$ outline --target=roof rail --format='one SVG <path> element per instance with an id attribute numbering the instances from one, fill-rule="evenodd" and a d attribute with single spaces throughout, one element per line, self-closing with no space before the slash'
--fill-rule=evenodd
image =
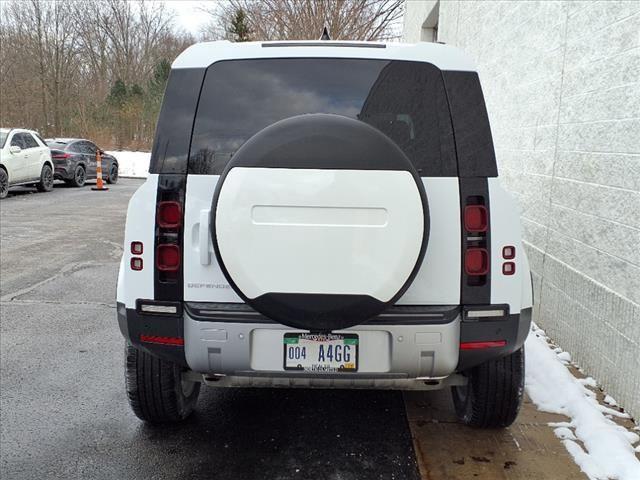
<path id="1" fill-rule="evenodd" d="M 298 42 L 284 41 L 282 42 L 264 42 L 260 45 L 265 48 L 270 47 L 345 47 L 368 48 L 386 48 L 386 44 L 380 43 L 367 43 L 345 42 L 335 42 L 327 43 L 315 41 L 304 41 Z"/>

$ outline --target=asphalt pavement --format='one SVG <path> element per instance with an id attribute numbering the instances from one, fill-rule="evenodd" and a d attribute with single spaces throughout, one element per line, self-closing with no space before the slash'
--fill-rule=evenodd
<path id="1" fill-rule="evenodd" d="M 397 392 L 214 389 L 203 388 L 195 415 L 182 425 L 149 428 L 132 414 L 125 399 L 123 371 L 123 342 L 117 326 L 115 311 L 115 287 L 128 199 L 142 181 L 123 178 L 107 192 L 94 192 L 88 187 L 77 189 L 57 185 L 52 193 L 35 193 L 30 189 L 18 189 L 0 203 L 0 404 L 1 456 L 0 475 L 2 479 L 342 479 L 417 479 L 419 474 L 402 395 Z"/>

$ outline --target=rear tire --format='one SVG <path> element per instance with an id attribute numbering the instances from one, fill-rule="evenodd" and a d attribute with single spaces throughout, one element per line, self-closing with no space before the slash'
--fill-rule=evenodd
<path id="1" fill-rule="evenodd" d="M 77 166 L 74 172 L 74 176 L 73 177 L 68 183 L 74 187 L 81 187 L 85 185 L 86 179 L 86 174 L 85 170 L 83 166 Z"/>
<path id="2" fill-rule="evenodd" d="M 524 359 L 524 346 L 512 354 L 498 359 L 492 360 L 473 368 L 467 374 L 469 383 L 463 387 L 452 387 L 453 400 L 457 416 L 464 423 L 470 426 L 480 428 L 500 428 L 507 427 L 514 422 L 518 414 L 523 399 L 525 366 Z"/>
<path id="3" fill-rule="evenodd" d="M 0 168 L 0 199 L 3 199 L 7 197 L 8 193 L 8 189 L 9 185 L 8 180 L 8 175 L 4 168 Z"/>
<path id="4" fill-rule="evenodd" d="M 47 163 L 42 168 L 40 177 L 40 181 L 36 185 L 37 190 L 41 192 L 50 191 L 53 189 L 53 184 L 54 180 L 53 176 L 53 172 L 51 168 Z"/>
<path id="5" fill-rule="evenodd" d="M 196 404 L 200 389 L 200 383 L 182 380 L 182 373 L 185 369 L 173 363 L 155 357 L 128 344 L 125 348 L 125 380 L 127 394 L 130 406 L 137 417 L 146 422 L 153 423 L 179 422 L 187 418 L 193 411 Z"/>
<path id="6" fill-rule="evenodd" d="M 118 179 L 119 172 L 118 171 L 118 167 L 116 164 L 112 164 L 112 166 L 111 166 L 106 180 L 108 184 L 113 184 L 117 183 Z"/>

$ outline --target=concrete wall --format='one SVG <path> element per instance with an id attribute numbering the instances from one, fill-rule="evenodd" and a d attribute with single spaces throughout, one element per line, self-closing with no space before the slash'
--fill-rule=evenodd
<path id="1" fill-rule="evenodd" d="M 519 199 L 527 251 L 533 269 L 535 288 L 535 320 L 623 405 L 640 419 L 640 1 L 548 1 L 510 2 L 442 0 L 439 5 L 438 40 L 464 49 L 476 60 L 491 122 L 502 183 Z M 420 40 L 422 22 L 436 2 L 408 1 L 403 36 L 408 43 Z"/>

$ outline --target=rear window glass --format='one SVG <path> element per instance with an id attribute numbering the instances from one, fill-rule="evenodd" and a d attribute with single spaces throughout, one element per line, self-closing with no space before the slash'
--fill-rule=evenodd
<path id="1" fill-rule="evenodd" d="M 264 128 L 280 120 L 297 115 L 312 113 L 327 113 L 341 115 L 368 123 L 382 131 L 400 146 L 422 176 L 456 176 L 457 170 L 451 121 L 441 71 L 431 64 L 420 62 L 356 59 L 291 58 L 287 59 L 258 59 L 217 62 L 207 69 L 201 93 L 194 125 L 189 160 L 189 172 L 198 174 L 220 174 L 233 154 L 245 141 Z"/>

